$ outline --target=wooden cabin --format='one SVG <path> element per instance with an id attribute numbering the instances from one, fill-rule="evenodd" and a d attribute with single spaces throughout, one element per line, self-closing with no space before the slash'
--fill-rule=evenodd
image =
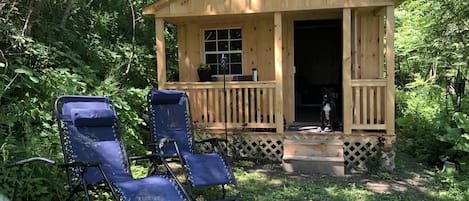
<path id="1" fill-rule="evenodd" d="M 364 165 L 367 159 L 383 149 L 378 144 L 378 137 L 384 137 L 385 160 L 391 169 L 394 157 L 391 147 L 395 140 L 394 55 L 394 8 L 403 1 L 393 0 L 159 0 L 143 9 L 143 14 L 155 16 L 158 89 L 186 90 L 190 98 L 193 118 L 211 135 L 218 135 L 226 124 L 232 137 L 241 143 L 234 143 L 236 154 L 249 157 L 263 157 L 283 162 L 286 171 L 316 172 L 343 175 L 344 169 Z M 165 23 L 174 24 L 177 28 L 179 68 L 179 82 L 168 82 L 166 74 Z M 329 92 L 335 101 L 336 122 L 333 132 L 325 132 L 320 129 L 320 114 L 324 91 Z M 202 82 L 197 74 L 201 64 L 210 68 L 211 80 Z"/>

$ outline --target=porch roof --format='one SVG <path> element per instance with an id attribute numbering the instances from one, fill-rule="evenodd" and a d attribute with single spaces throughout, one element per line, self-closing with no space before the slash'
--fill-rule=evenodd
<path id="1" fill-rule="evenodd" d="M 224 15 L 262 13 L 271 12 L 294 11 L 321 9 L 345 8 L 362 7 L 368 7 L 396 5 L 400 4 L 405 0 L 346 0 L 328 1 L 306 0 L 299 0 L 295 1 L 287 0 L 208 0 L 201 1 L 182 0 L 159 0 L 143 9 L 143 14 L 148 15 L 153 15 L 157 17 L 173 17 L 196 16 L 203 16 Z"/>

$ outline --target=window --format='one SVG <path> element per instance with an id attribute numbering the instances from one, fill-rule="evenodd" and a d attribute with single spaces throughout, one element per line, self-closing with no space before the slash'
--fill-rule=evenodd
<path id="1" fill-rule="evenodd" d="M 212 75 L 223 75 L 223 70 L 221 64 L 221 59 L 224 54 L 226 61 L 225 75 L 239 75 L 243 74 L 242 69 L 242 38 L 241 29 L 237 28 L 231 28 L 229 29 L 212 29 L 204 31 L 204 43 L 205 63 L 211 65 Z"/>

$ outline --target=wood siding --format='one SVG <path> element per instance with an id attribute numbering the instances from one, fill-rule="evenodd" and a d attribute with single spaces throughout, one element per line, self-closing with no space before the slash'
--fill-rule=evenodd
<path id="1" fill-rule="evenodd" d="M 354 12 L 356 13 L 355 18 L 356 26 L 357 34 L 356 32 L 357 40 L 356 47 L 357 55 L 355 56 L 356 60 L 356 66 L 354 75 L 356 76 L 355 79 L 374 79 L 383 78 L 383 60 L 384 56 L 383 51 L 383 30 L 384 24 L 383 26 L 384 19 L 381 14 L 376 14 L 374 10 L 368 9 L 358 9 Z"/>
<path id="2" fill-rule="evenodd" d="M 261 16 L 252 16 L 234 20 L 224 20 L 224 18 L 216 18 L 209 20 L 204 20 L 202 24 L 193 22 L 189 23 L 178 24 L 179 65 L 180 69 L 179 79 L 183 82 L 193 82 L 198 81 L 197 68 L 200 63 L 204 62 L 203 30 L 213 28 L 242 28 L 243 52 L 243 75 L 252 75 L 252 68 L 257 68 L 258 72 L 258 80 L 262 81 L 275 80 L 274 68 L 273 31 L 273 15 L 263 15 Z M 231 80 L 230 75 L 227 80 Z"/>

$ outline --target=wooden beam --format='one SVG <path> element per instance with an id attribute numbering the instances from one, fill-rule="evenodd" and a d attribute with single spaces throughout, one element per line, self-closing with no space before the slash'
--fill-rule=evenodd
<path id="1" fill-rule="evenodd" d="M 351 23 L 352 29 L 351 27 L 352 33 L 351 31 L 352 42 L 351 46 L 352 52 L 352 63 L 353 79 L 357 79 L 359 78 L 358 59 L 358 22 L 359 18 L 357 10 L 354 10 L 352 13 L 352 18 Z"/>
<path id="2" fill-rule="evenodd" d="M 277 133 L 283 133 L 283 88 L 283 61 L 282 46 L 283 42 L 282 33 L 282 15 L 279 11 L 274 14 L 274 59 L 275 79 L 276 83 L 275 100 L 275 117 L 276 127 Z"/>
<path id="3" fill-rule="evenodd" d="M 379 37 L 378 46 L 378 70 L 379 68 L 378 75 L 379 75 L 378 78 L 384 78 L 385 74 L 384 76 L 384 25 L 384 11 L 383 13 L 380 17 L 379 15 L 379 22 L 378 20 L 379 25 L 378 26 L 379 28 L 378 33 Z"/>
<path id="4" fill-rule="evenodd" d="M 143 9 L 143 14 L 148 15 L 154 15 L 160 17 L 210 16 L 218 15 L 241 14 L 264 13 L 268 13 L 290 11 L 298 11 L 317 10 L 332 9 L 353 8 L 376 7 L 381 7 L 394 5 L 394 0 L 320 0 L 266 0 L 228 0 L 216 1 L 212 0 L 199 2 L 200 1 L 187 1 L 159 0 L 162 2 L 153 4 Z"/>
<path id="5" fill-rule="evenodd" d="M 386 91 L 386 122 L 387 128 L 386 132 L 390 135 L 395 135 L 395 93 L 394 95 L 395 75 L 394 68 L 395 63 L 394 59 L 395 55 L 394 50 L 394 39 L 395 23 L 394 10 L 394 6 L 387 6 L 386 9 L 386 59 L 387 81 L 388 81 Z"/>
<path id="6" fill-rule="evenodd" d="M 352 98 L 351 75 L 351 33 L 351 8 L 343 8 L 343 22 L 342 24 L 343 42 L 343 84 L 343 132 L 346 134 L 351 134 L 352 124 Z"/>
<path id="7" fill-rule="evenodd" d="M 156 34 L 156 51 L 157 59 L 157 76 L 158 88 L 163 90 L 167 80 L 166 79 L 166 64 L 165 47 L 165 43 L 164 24 L 164 20 L 160 18 L 156 18 L 155 20 Z"/>

